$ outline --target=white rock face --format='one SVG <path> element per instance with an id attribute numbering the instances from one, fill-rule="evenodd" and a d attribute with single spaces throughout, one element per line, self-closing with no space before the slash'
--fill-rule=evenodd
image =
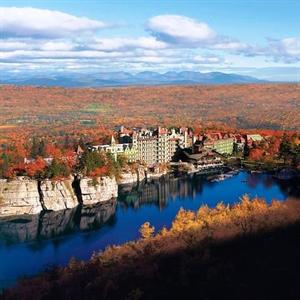
<path id="1" fill-rule="evenodd" d="M 147 179 L 157 179 L 167 174 L 167 171 L 163 171 L 165 172 L 147 172 Z"/>
<path id="2" fill-rule="evenodd" d="M 137 170 L 138 177 L 138 181 L 140 182 L 143 181 L 146 177 L 146 168 L 143 166 L 139 166 Z"/>
<path id="3" fill-rule="evenodd" d="M 121 173 L 121 177 L 119 181 L 119 184 L 123 185 L 128 184 L 133 184 L 139 182 L 140 182 L 145 179 L 145 169 L 143 166 L 139 166 L 137 170 L 133 171 L 128 170 Z"/>
<path id="4" fill-rule="evenodd" d="M 100 177 L 93 179 L 84 177 L 80 181 L 80 185 L 82 197 L 83 204 L 86 205 L 94 204 L 100 202 L 109 200 L 118 196 L 118 186 L 115 178 L 105 177 Z"/>
<path id="5" fill-rule="evenodd" d="M 37 181 L 21 178 L 16 179 L 18 180 L 7 181 L 9 180 L 0 180 L 0 216 L 16 215 L 27 214 L 36 214 L 40 212 L 42 208 L 39 198 L 38 185 Z"/>
<path id="6" fill-rule="evenodd" d="M 42 197 L 44 205 L 47 210 L 53 210 L 55 211 L 69 208 L 73 208 L 79 204 L 76 196 L 73 190 L 72 185 L 72 180 L 54 181 L 46 180 L 41 182 L 41 189 Z"/>
<path id="7" fill-rule="evenodd" d="M 138 180 L 138 175 L 137 173 L 127 172 L 122 172 L 120 177 L 119 184 L 123 185 L 128 184 L 132 184 L 137 182 Z"/>
<path id="8" fill-rule="evenodd" d="M 40 187 L 36 180 L 32 180 L 21 177 L 17 177 L 19 178 L 9 181 L 5 179 L 0 180 L 0 217 L 29 214 L 37 214 L 44 209 L 56 211 L 75 207 L 79 204 L 77 196 L 82 194 L 82 203 L 88 205 L 109 200 L 118 196 L 118 186 L 115 178 L 105 177 L 101 177 L 94 180 L 90 178 L 81 178 L 79 185 L 81 192 L 77 191 L 79 195 L 76 196 L 72 186 L 72 179 L 69 179 L 61 181 L 55 181 L 45 180 L 40 183 Z"/>

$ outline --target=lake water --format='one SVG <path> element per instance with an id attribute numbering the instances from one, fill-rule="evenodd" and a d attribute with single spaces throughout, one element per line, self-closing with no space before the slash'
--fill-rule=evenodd
<path id="1" fill-rule="evenodd" d="M 92 207 L 77 208 L 65 211 L 44 213 L 36 216 L 23 216 L 16 218 L 0 219 L 0 288 L 13 285 L 18 277 L 35 274 L 50 266 L 67 264 L 71 257 L 83 260 L 89 259 L 93 252 L 100 250 L 111 244 L 119 244 L 139 237 L 138 229 L 144 222 L 149 221 L 158 230 L 165 226 L 169 226 L 180 208 L 197 210 L 203 203 L 213 207 L 220 201 L 231 204 L 237 201 L 243 194 L 265 198 L 269 203 L 272 199 L 285 200 L 292 192 L 291 188 L 275 180 L 269 174 L 256 173 L 252 174 L 242 171 L 236 175 L 221 182 L 213 182 L 202 176 L 196 176 L 180 178 L 166 177 L 133 187 L 120 188 L 118 201 L 112 201 Z"/>

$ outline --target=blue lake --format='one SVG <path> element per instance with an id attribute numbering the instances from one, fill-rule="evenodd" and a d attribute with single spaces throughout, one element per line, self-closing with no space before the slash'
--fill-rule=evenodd
<path id="1" fill-rule="evenodd" d="M 16 218 L 0 219 L 0 288 L 13 285 L 19 277 L 26 275 L 34 275 L 49 266 L 67 264 L 72 256 L 80 260 L 88 260 L 94 251 L 98 251 L 112 244 L 119 244 L 139 237 L 138 229 L 144 222 L 149 221 L 158 230 L 165 226 L 169 226 L 180 208 L 196 210 L 203 204 L 213 207 L 220 201 L 231 204 L 238 201 L 243 194 L 247 194 L 252 197 L 258 196 L 265 199 L 269 202 L 273 199 L 284 200 L 292 193 L 290 188 L 275 180 L 269 174 L 257 173 L 252 174 L 242 171 L 236 175 L 221 182 L 211 182 L 206 177 L 198 176 L 180 178 L 168 177 L 142 184 L 135 187 L 125 187 L 120 190 L 118 200 L 100 204 L 92 208 L 80 207 L 66 211 L 46 213 L 34 216 L 23 216 Z"/>

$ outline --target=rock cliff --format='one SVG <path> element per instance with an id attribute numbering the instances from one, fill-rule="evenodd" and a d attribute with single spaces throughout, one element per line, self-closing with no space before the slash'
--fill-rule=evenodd
<path id="1" fill-rule="evenodd" d="M 72 180 L 54 181 L 46 180 L 40 182 L 41 199 L 43 203 L 45 209 L 49 210 L 53 210 L 55 211 L 74 207 L 78 205 L 78 201 L 73 189 L 72 184 Z"/>
<path id="2" fill-rule="evenodd" d="M 21 178 L 17 178 L 19 179 L 9 181 L 7 180 L 0 180 L 0 216 L 5 215 L 35 214 L 39 213 L 43 209 L 40 201 L 40 197 L 38 189 L 38 181 Z"/>
<path id="3" fill-rule="evenodd" d="M 146 177 L 146 168 L 144 166 L 140 165 L 137 169 L 138 180 L 139 182 L 143 181 Z"/>
<path id="4" fill-rule="evenodd" d="M 87 205 L 94 204 L 100 202 L 109 200 L 118 196 L 118 186 L 115 178 L 105 177 L 100 177 L 92 179 L 90 178 L 84 177 L 81 178 L 79 183 L 81 192 L 82 204 Z"/>
<path id="5" fill-rule="evenodd" d="M 79 204 L 88 205 L 109 200 L 118 196 L 118 186 L 115 178 L 105 177 L 101 177 L 94 179 L 85 177 L 83 178 L 69 179 L 61 181 L 53 181 L 47 180 L 39 181 L 20 177 L 11 181 L 5 180 L 0 180 L 0 217 L 7 216 L 29 214 L 37 214 L 43 210 L 51 210 L 56 211 L 75 207 Z"/>
<path id="6" fill-rule="evenodd" d="M 128 184 L 132 184 L 143 181 L 145 178 L 145 173 L 146 175 L 145 169 L 143 166 L 139 166 L 136 170 L 129 170 L 129 169 L 122 172 L 119 180 L 119 184 L 123 185 Z"/>
<path id="7" fill-rule="evenodd" d="M 123 185 L 128 184 L 133 184 L 138 182 L 138 177 L 137 173 L 127 172 L 122 172 L 120 176 L 119 183 L 119 184 Z"/>

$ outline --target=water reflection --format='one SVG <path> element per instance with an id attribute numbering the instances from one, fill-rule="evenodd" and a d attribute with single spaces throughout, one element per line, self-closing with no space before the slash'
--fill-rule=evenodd
<path id="1" fill-rule="evenodd" d="M 44 212 L 38 215 L 27 215 L 16 217 L 12 217 L 0 219 L 0 244 L 8 245 L 36 240 L 43 240 L 66 235 L 82 231 L 86 231 L 98 229 L 105 223 L 112 220 L 115 214 L 116 208 L 116 200 L 112 200 L 107 202 L 98 204 L 93 206 L 79 206 L 73 209 L 64 210 L 60 211 Z"/>
<path id="2" fill-rule="evenodd" d="M 272 175 L 264 173 L 254 173 L 240 172 L 237 178 L 226 180 L 223 182 L 212 182 L 205 176 L 194 175 L 177 178 L 173 176 L 166 176 L 162 178 L 142 183 L 138 185 L 128 185 L 119 188 L 119 195 L 118 200 L 123 208 L 129 208 L 138 209 L 142 206 L 147 205 L 155 205 L 161 209 L 161 210 L 167 206 L 167 201 L 177 200 L 178 198 L 185 199 L 194 199 L 201 196 L 208 189 L 210 190 L 215 188 L 217 191 L 217 186 L 224 186 L 223 194 L 226 194 L 226 190 L 229 190 L 237 192 L 237 199 L 244 194 L 250 192 L 264 190 L 263 194 L 273 188 L 277 188 L 281 193 L 287 197 L 295 197 L 299 198 L 299 183 L 290 181 L 288 182 L 281 181 L 274 179 Z M 251 196 L 256 196 L 265 197 L 256 193 Z M 266 197 L 267 201 L 273 200 Z"/>
<path id="3" fill-rule="evenodd" d="M 197 194 L 202 192 L 204 181 L 202 176 L 180 177 L 166 176 L 161 178 L 142 183 L 138 185 L 119 187 L 119 195 L 118 199 L 123 206 L 127 207 L 131 207 L 137 209 L 143 205 L 150 204 L 155 205 L 162 209 L 167 205 L 167 201 L 175 200 L 179 197 L 184 198 L 195 198 Z"/>

